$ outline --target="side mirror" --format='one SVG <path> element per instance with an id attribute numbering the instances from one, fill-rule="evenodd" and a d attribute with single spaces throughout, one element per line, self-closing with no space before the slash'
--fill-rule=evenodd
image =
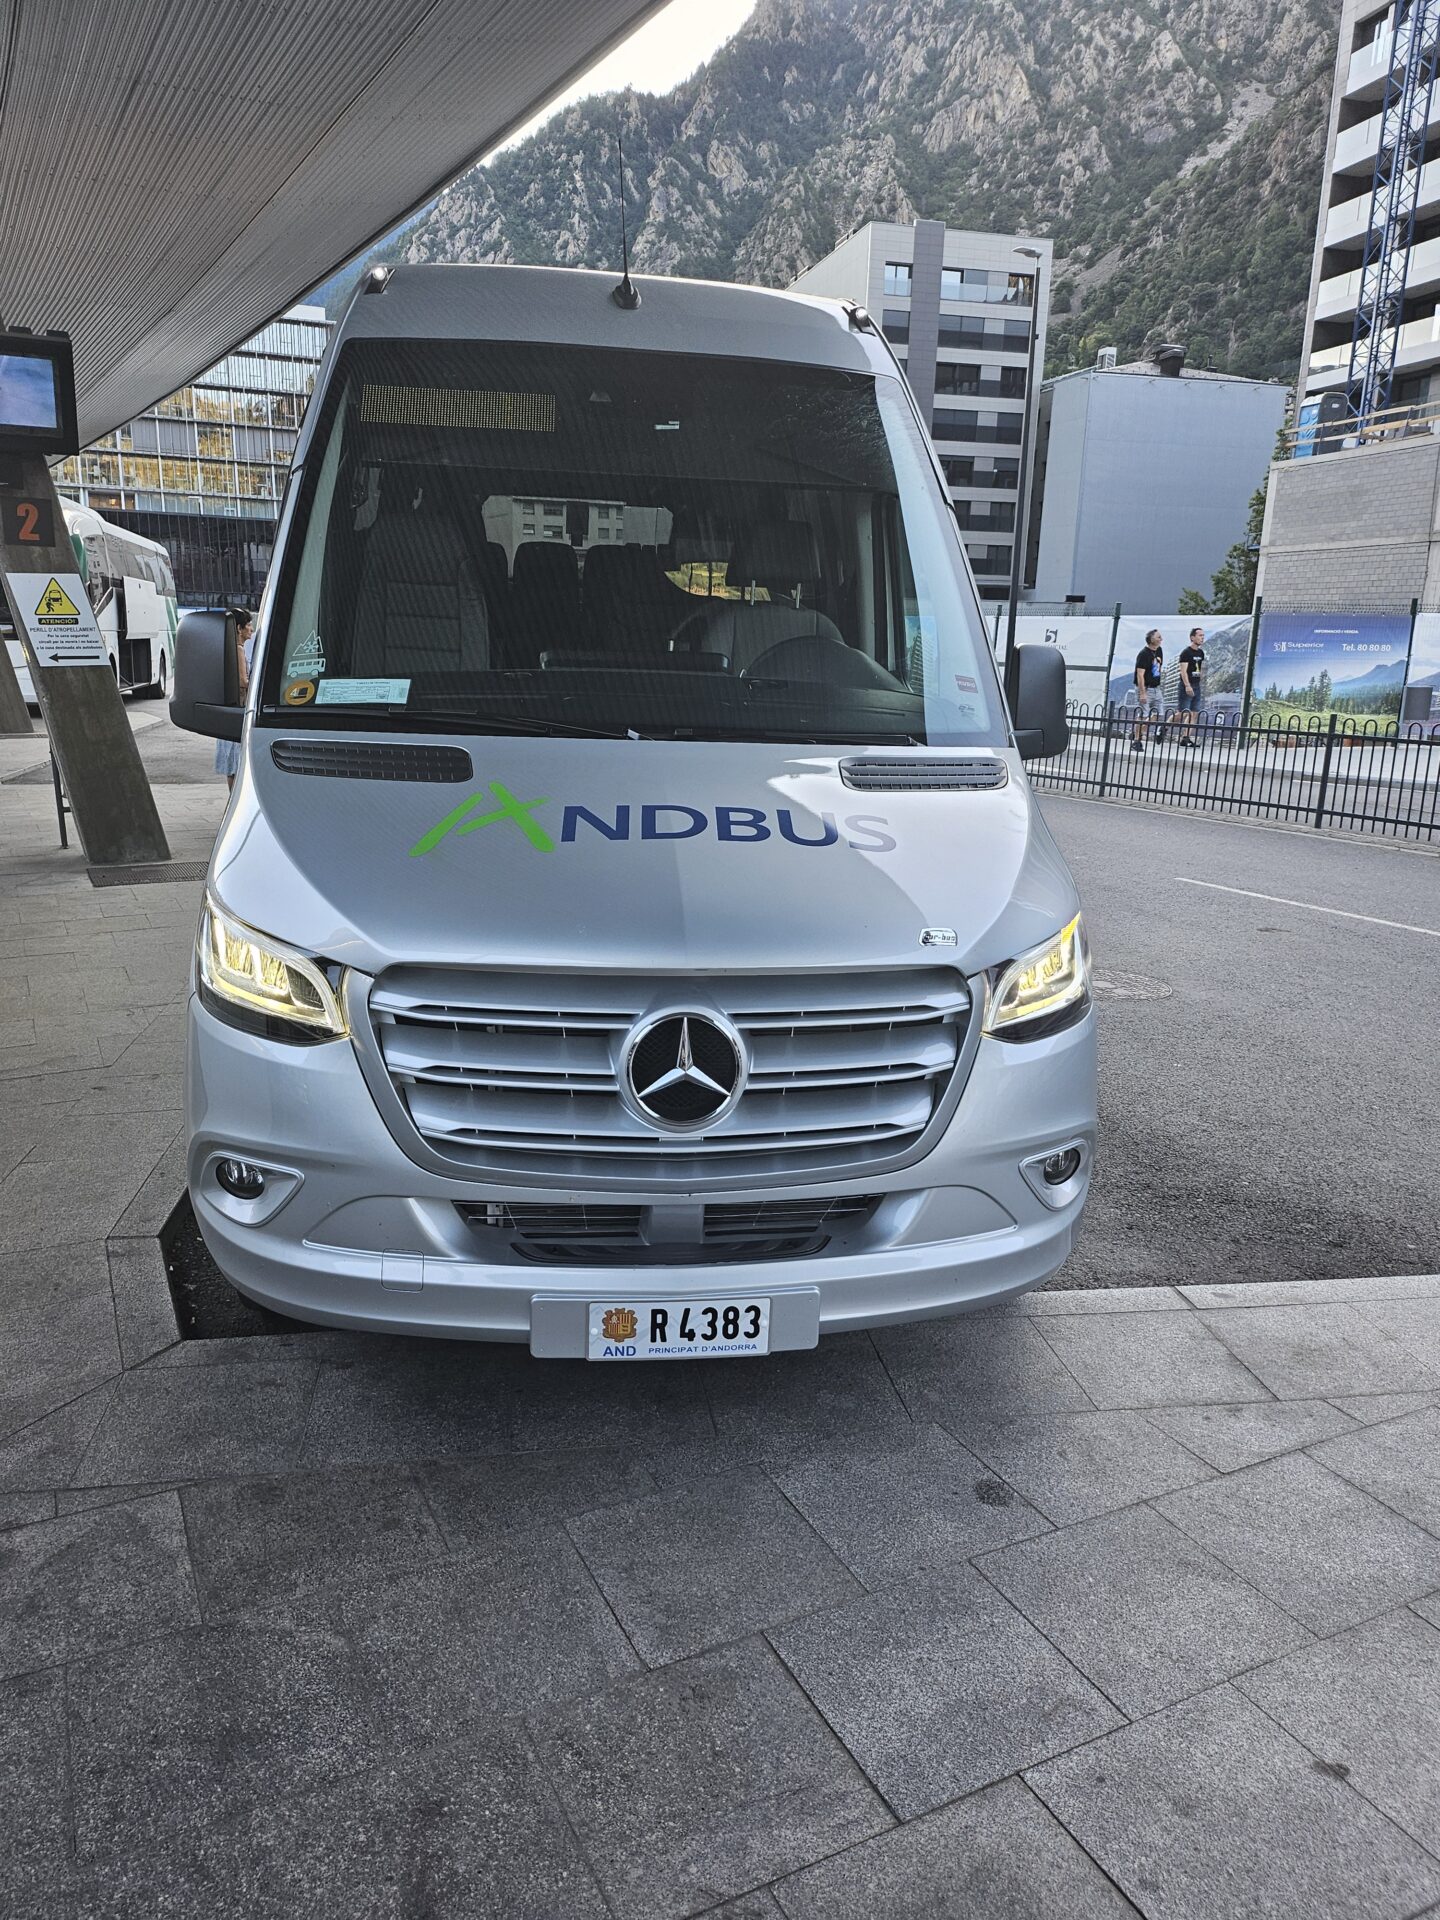
<path id="1" fill-rule="evenodd" d="M 1015 693 L 1012 716 L 1017 748 L 1023 760 L 1051 758 L 1063 752 L 1069 743 L 1070 732 L 1066 709 L 1066 664 L 1057 646 L 1028 644 L 1015 647 Z"/>
<path id="2" fill-rule="evenodd" d="M 169 708 L 172 720 L 183 729 L 214 738 L 234 740 L 241 738 L 243 711 L 240 689 L 236 623 L 233 614 L 219 610 L 188 613 L 180 620 L 176 635 L 174 689 Z"/>

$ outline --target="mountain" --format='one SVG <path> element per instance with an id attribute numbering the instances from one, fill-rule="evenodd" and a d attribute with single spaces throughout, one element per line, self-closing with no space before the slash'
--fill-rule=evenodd
<path id="1" fill-rule="evenodd" d="M 1116 344 L 1123 361 L 1165 336 L 1187 340 L 1192 362 L 1268 378 L 1295 372 L 1321 174 L 1336 15 L 1320 0 L 988 0 L 762 0 L 740 32 L 686 81 L 665 95 L 607 95 L 571 105 L 529 138 L 463 176 L 389 252 L 390 258 L 618 266 L 620 221 L 616 129 L 624 127 L 626 208 L 637 269 L 785 284 L 861 221 L 931 215 L 955 225 L 1048 234 L 1057 243 L 1050 370 L 1089 363 L 1098 344 Z"/>
<path id="2" fill-rule="evenodd" d="M 1332 690 L 1335 695 L 1349 695 L 1371 691 L 1381 687 L 1399 685 L 1405 680 L 1406 660 L 1402 657 L 1396 660 L 1379 663 L 1362 675 L 1334 681 Z"/>

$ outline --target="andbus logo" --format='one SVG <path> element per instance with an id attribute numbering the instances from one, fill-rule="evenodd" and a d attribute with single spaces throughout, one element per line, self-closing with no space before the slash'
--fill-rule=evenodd
<path id="1" fill-rule="evenodd" d="M 712 832 L 722 842 L 754 844 L 776 838 L 801 847 L 828 847 L 843 843 L 855 850 L 876 853 L 892 852 L 897 845 L 882 817 L 851 815 L 839 822 L 829 812 L 804 816 L 798 824 L 790 808 L 777 808 L 772 816 L 762 809 L 745 806 L 717 806 L 710 812 L 682 803 L 620 803 L 608 815 L 578 804 L 562 804 L 558 829 L 559 844 L 574 843 L 584 834 L 608 841 L 672 841 L 690 839 Z M 409 850 L 410 858 L 428 854 L 451 834 L 462 835 L 509 821 L 539 852 L 555 851 L 557 840 L 534 816 L 537 809 L 558 804 L 546 797 L 520 801 L 500 782 L 489 782 L 487 795 L 472 794 L 435 825 Z"/>

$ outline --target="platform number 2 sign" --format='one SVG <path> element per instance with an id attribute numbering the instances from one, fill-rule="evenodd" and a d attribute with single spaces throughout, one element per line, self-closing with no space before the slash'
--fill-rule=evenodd
<path id="1" fill-rule="evenodd" d="M 6 545 L 24 547 L 50 547 L 54 539 L 53 507 L 49 501 L 22 497 L 7 497 L 0 500 L 0 522 L 3 526 L 3 538 Z"/>

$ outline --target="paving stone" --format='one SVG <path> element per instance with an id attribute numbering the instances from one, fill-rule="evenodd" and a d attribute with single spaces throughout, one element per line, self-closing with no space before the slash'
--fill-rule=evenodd
<path id="1" fill-rule="evenodd" d="M 718 1906 L 705 1909 L 706 1920 L 786 1920 L 782 1910 L 772 1893 L 766 1887 Z"/>
<path id="2" fill-rule="evenodd" d="M 570 1521 L 569 1532 L 637 1651 L 648 1664 L 659 1666 L 859 1592 L 858 1586 L 841 1562 L 771 1481 L 753 1474 L 705 1481 L 688 1490 Z"/>
<path id="3" fill-rule="evenodd" d="M 1142 1414 L 1125 1411 L 1028 1415 L 998 1423 L 972 1423 L 962 1411 L 957 1421 L 960 1432 L 986 1463 L 1034 1504 L 1041 1514 L 1057 1524 L 1068 1524 L 1210 1477 L 1211 1470 L 1183 1446 L 1157 1433 Z"/>
<path id="4" fill-rule="evenodd" d="M 1335 1304 L 1304 1307 L 1236 1308 L 1202 1314 L 1203 1321 L 1275 1395 L 1287 1399 L 1440 1387 L 1440 1369 L 1435 1358 L 1404 1337 L 1381 1326 L 1355 1305 Z M 1401 1311 L 1413 1311 L 1410 1302 Z"/>
<path id="5" fill-rule="evenodd" d="M 10 1675 L 109 1650 L 195 1625 L 198 1614 L 178 1499 L 170 1493 L 114 1506 L 99 1512 L 47 1520 L 0 1535 L 0 1675 Z"/>
<path id="6" fill-rule="evenodd" d="M 1089 1682 L 972 1568 L 927 1572 L 886 1591 L 791 1623 L 770 1635 L 786 1664 L 895 1811 L 907 1819 L 1117 1725 L 1120 1716 Z"/>
<path id="7" fill-rule="evenodd" d="M 1430 1408 L 1378 1425 L 1358 1429 L 1310 1449 L 1313 1458 L 1432 1533 L 1440 1534 L 1440 1421 L 1440 1409 Z"/>
<path id="8" fill-rule="evenodd" d="M 447 1546 L 413 1475 L 405 1469 L 389 1468 L 278 1476 L 238 1481 L 213 1481 L 185 1488 L 181 1497 L 198 1589 L 206 1617 L 295 1595 L 318 1582 L 354 1580 L 386 1567 L 402 1568 L 443 1556 Z"/>
<path id="9" fill-rule="evenodd" d="M 53 1517 L 56 1510 L 55 1494 L 51 1492 L 12 1492 L 0 1494 L 0 1530 L 30 1525 Z"/>
<path id="10" fill-rule="evenodd" d="M 1302 1306 L 1398 1299 L 1435 1294 L 1437 1275 L 1403 1275 L 1272 1282 L 1243 1281 L 1208 1285 L 1187 1285 L 1178 1289 L 1192 1305 L 1200 1308 Z"/>
<path id="11" fill-rule="evenodd" d="M 65 1485 L 77 1468 L 115 1391 L 112 1380 L 0 1440 L 0 1488 L 38 1489 Z"/>
<path id="12" fill-rule="evenodd" d="M 1237 1686 L 1324 1762 L 1434 1854 L 1440 1849 L 1440 1630 L 1404 1609 L 1319 1644 L 1285 1656 L 1236 1682 Z"/>
<path id="13" fill-rule="evenodd" d="M 1287 1452 L 1300 1450 L 1314 1443 L 1353 1429 L 1354 1422 L 1343 1411 L 1320 1399 L 1152 1409 L 1145 1418 L 1179 1441 L 1214 1468 L 1226 1473 Z"/>
<path id="14" fill-rule="evenodd" d="M 1136 1506 L 985 1557 L 978 1563 L 984 1575 L 1131 1719 L 1149 1713 L 1312 1640 L 1304 1627 L 1149 1508 Z"/>
<path id="15" fill-rule="evenodd" d="M 737 1442 L 764 1461 L 778 1463 L 840 1443 L 848 1445 L 880 1444 L 909 1434 L 911 1421 L 867 1334 L 827 1339 L 816 1350 L 777 1354 L 762 1360 L 738 1360 L 702 1369 L 716 1434 L 722 1442 Z"/>
<path id="16" fill-rule="evenodd" d="M 891 1815 L 764 1641 L 748 1640 L 532 1716 L 540 1757 L 615 1912 L 625 1920 L 651 1920 L 698 1912 L 865 1838 L 891 1825 Z"/>
<path id="17" fill-rule="evenodd" d="M 494 1535 L 614 1507 L 647 1497 L 658 1489 L 654 1475 L 628 1452 L 604 1451 L 594 1453 L 526 1454 L 497 1455 L 474 1460 L 422 1464 L 415 1475 L 448 1546 L 457 1551 L 475 1547 Z"/>
<path id="18" fill-rule="evenodd" d="M 80 1484 L 110 1485 L 127 1481 L 254 1474 L 281 1470 L 295 1459 L 313 1390 L 316 1369 L 299 1361 L 284 1365 L 220 1369 L 201 1372 L 145 1370 L 129 1373 L 121 1380 L 74 1478 Z"/>
<path id="19" fill-rule="evenodd" d="M 0 1346 L 0 1434 L 17 1432 L 114 1376 L 121 1366 L 102 1241 L 90 1240 L 0 1259 L 0 1310 L 6 1335 Z"/>
<path id="20" fill-rule="evenodd" d="M 157 1238 L 127 1240 L 113 1238 L 106 1244 L 116 1328 L 124 1367 L 135 1367 L 179 1341 L 179 1331 L 167 1280 L 164 1255 Z"/>
<path id="21" fill-rule="evenodd" d="M 864 1914 L 887 1920 L 1122 1920 L 1136 1912 L 1032 1793 L 1018 1780 L 1007 1780 L 948 1807 L 880 1835 L 782 1881 L 775 1891 L 787 1920 L 852 1920 Z"/>
<path id="22" fill-rule="evenodd" d="M 154 1238 L 160 1234 L 186 1190 L 187 1144 L 182 1131 L 159 1156 L 130 1201 L 113 1224 L 111 1235 L 118 1238 Z"/>
<path id="23" fill-rule="evenodd" d="M 1440 1393 L 1420 1391 L 1411 1393 L 1344 1396 L 1332 1396 L 1330 1403 L 1361 1424 L 1375 1424 L 1440 1403 Z"/>
<path id="24" fill-rule="evenodd" d="M 1054 1287 L 1040 1289 L 1018 1296 L 1008 1304 L 1015 1312 L 1041 1316 L 1125 1312 L 1189 1311 L 1183 1289 L 1171 1286 L 1127 1286 L 1102 1288 Z"/>
<path id="25" fill-rule="evenodd" d="M 283 1799 L 374 1765 L 387 1754 L 421 1743 L 378 1684 L 374 1663 L 335 1634 L 317 1630 L 288 1632 L 273 1624 L 258 1632 L 232 1626 L 181 1633 L 110 1656 L 72 1664 L 68 1676 L 69 1731 L 78 1854 L 96 1861 L 148 1847 L 165 1831 L 193 1837 L 253 1800 Z"/>
<path id="26" fill-rule="evenodd" d="M 40 1144 L 0 1184 L 0 1252 L 46 1247 L 60 1241 L 103 1239 L 139 1189 L 162 1152 L 174 1138 L 181 1124 L 178 1111 L 132 1115 L 122 1128 L 104 1118 L 68 1120 L 63 1136 Z"/>
<path id="27" fill-rule="evenodd" d="M 841 1448 L 776 1470 L 775 1477 L 788 1497 L 867 1587 L 886 1585 L 920 1569 L 966 1560 L 976 1552 L 1044 1531 L 1049 1524 L 1015 1490 L 940 1427 L 927 1425 L 915 1428 L 905 1446 L 852 1451 Z"/>
<path id="28" fill-rule="evenodd" d="M 385 1764 L 297 1798 L 241 1808 L 222 1824 L 200 1827 L 91 1867 L 82 1879 L 79 1920 L 289 1920 L 480 1920 L 607 1920 L 608 1909 L 540 1771 L 515 1740 L 498 1734 Z"/>
<path id="29" fill-rule="evenodd" d="M 873 1340 L 912 1417 L 947 1422 L 960 1408 L 979 1414 L 989 1410 L 1009 1414 L 1017 1412 L 1090 1408 L 1094 1403 L 1039 1331 L 1033 1317 L 977 1314 L 877 1330 Z M 1170 1315 L 1142 1315 L 1142 1320 L 1169 1319 Z M 1066 1318 L 1062 1325 L 1081 1324 Z"/>
<path id="30" fill-rule="evenodd" d="M 552 1527 L 494 1538 L 474 1553 L 447 1557 L 398 1575 L 393 1568 L 312 1587 L 285 1601 L 251 1609 L 244 1618 L 292 1634 L 315 1631 L 352 1646 L 382 1674 L 387 1710 L 426 1741 L 452 1738 L 469 1723 L 525 1711 L 535 1703 L 578 1695 L 638 1669 L 639 1661 L 565 1531 Z"/>
<path id="31" fill-rule="evenodd" d="M 1305 1455 L 1290 1455 L 1157 1500 L 1159 1512 L 1318 1634 L 1330 1633 L 1440 1586 L 1440 1543 Z"/>
<path id="32" fill-rule="evenodd" d="M 1095 1405 L 1108 1408 L 1142 1408 L 1177 1403 L 1235 1402 L 1270 1398 L 1265 1388 L 1201 1322 L 1198 1314 L 1158 1314 L 1051 1318 L 1044 1323 L 1044 1336 L 1058 1357 L 1083 1386 Z"/>
<path id="33" fill-rule="evenodd" d="M 66 1758 L 64 1676 L 58 1671 L 33 1673 L 0 1682 L 0 1908 L 8 1915 L 23 1910 L 37 1914 L 57 1909 L 68 1864 L 70 1808 Z"/>
<path id="34" fill-rule="evenodd" d="M 62 1516 L 69 1514 L 92 1511 L 134 1500 L 151 1494 L 176 1492 L 184 1482 L 154 1482 L 114 1487 L 59 1488 L 53 1496 L 57 1513 Z"/>
<path id="35" fill-rule="evenodd" d="M 1173 1920 L 1214 1920 L 1218 1914 L 1256 1920 L 1403 1920 L 1440 1894 L 1440 1866 L 1260 1711 L 1227 1685 L 1167 1710 L 1030 1771 L 1026 1779 L 1074 1837 L 1146 1915 Z"/>

